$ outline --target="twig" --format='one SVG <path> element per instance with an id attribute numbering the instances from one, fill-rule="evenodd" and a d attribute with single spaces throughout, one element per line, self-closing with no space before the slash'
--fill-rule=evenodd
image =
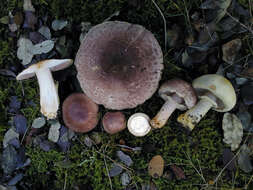
<path id="1" fill-rule="evenodd" d="M 228 12 L 226 10 L 226 14 L 236 22 L 240 24 L 241 26 L 247 30 L 252 34 L 253 34 L 253 30 L 252 30 L 244 24 L 239 21 L 239 20 L 234 17 Z"/>
<path id="2" fill-rule="evenodd" d="M 200 174 L 203 172 L 200 173 L 197 168 L 196 168 L 192 162 L 192 161 L 189 155 L 187 154 L 189 153 L 184 152 L 184 153 L 188 159 L 190 163 L 194 169 L 202 179 L 206 185 L 207 183 L 203 175 L 204 174 Z"/>
<path id="3" fill-rule="evenodd" d="M 244 189 L 248 189 L 249 184 L 250 184 L 253 179 L 253 174 L 250 179 L 246 185 L 245 184 Z"/>
<path id="4" fill-rule="evenodd" d="M 67 189 L 66 188 L 67 180 L 67 172 L 66 170 L 65 175 L 64 187 L 63 190 Z"/>
<path id="5" fill-rule="evenodd" d="M 165 46 L 165 53 L 167 50 L 167 33 L 166 24 L 166 20 L 162 12 L 159 7 L 155 2 L 154 0 L 151 0 L 152 2 L 155 6 L 161 15 L 164 23 L 164 32 Z"/>
<path id="6" fill-rule="evenodd" d="M 109 180 L 111 190 L 113 190 L 112 183 L 109 173 L 108 166 L 107 168 L 107 163 L 105 157 L 106 156 L 103 157 L 105 166 Z M 105 149 L 104 148 L 103 153 L 105 152 L 106 146 Z"/>
<path id="7" fill-rule="evenodd" d="M 223 168 L 219 173 L 216 178 L 215 177 L 214 184 L 216 184 L 217 183 L 220 177 L 223 172 L 229 165 L 238 155 L 241 151 L 241 146 L 240 148 L 234 156 Z M 247 140 L 249 136 L 248 134 L 246 138 L 243 143 L 244 145 Z"/>

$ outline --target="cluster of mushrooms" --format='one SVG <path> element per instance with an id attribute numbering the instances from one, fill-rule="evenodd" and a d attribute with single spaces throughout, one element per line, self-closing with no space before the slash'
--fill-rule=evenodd
<path id="1" fill-rule="evenodd" d="M 67 127 L 77 132 L 87 132 L 95 128 L 98 122 L 98 104 L 112 110 L 120 110 L 132 108 L 143 103 L 153 95 L 157 89 L 160 81 L 163 68 L 163 56 L 162 51 L 157 41 L 151 32 L 139 25 L 116 21 L 109 21 L 95 26 L 87 33 L 80 46 L 74 63 L 78 72 L 77 77 L 84 93 L 75 93 L 66 98 L 63 103 L 62 110 L 63 119 Z M 158 91 L 159 95 L 165 102 L 160 110 L 152 120 L 145 113 L 134 113 L 127 121 L 123 113 L 119 111 L 108 112 L 103 116 L 102 123 L 105 131 L 110 134 L 114 134 L 126 128 L 135 136 L 143 136 L 150 132 L 152 128 L 156 129 L 164 126 L 173 112 L 177 109 L 182 111 L 189 110 L 179 116 L 177 120 L 185 127 L 191 131 L 206 113 L 211 109 L 220 112 L 225 112 L 231 110 L 236 103 L 236 95 L 233 87 L 229 81 L 222 76 L 215 74 L 207 74 L 196 79 L 190 84 L 180 79 L 172 79 L 165 82 L 161 85 Z M 40 98 L 41 112 L 49 119 L 53 119 L 57 117 L 57 113 L 59 106 L 59 100 L 57 86 L 54 81 L 51 72 L 63 69 L 69 66 L 74 62 L 70 59 L 52 59 L 42 61 L 29 67 L 23 71 L 17 76 L 17 80 L 27 79 L 35 75 L 37 77 L 40 89 Z"/>

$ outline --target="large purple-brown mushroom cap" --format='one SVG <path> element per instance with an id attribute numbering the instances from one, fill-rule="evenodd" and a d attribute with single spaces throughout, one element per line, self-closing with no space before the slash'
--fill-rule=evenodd
<path id="1" fill-rule="evenodd" d="M 63 119 L 66 126 L 74 131 L 79 132 L 87 132 L 95 128 L 98 122 L 98 105 L 96 104 L 89 98 L 84 94 L 82 93 L 75 93 L 73 94 L 72 94 L 64 100 L 62 109 L 63 115 Z"/>
<path id="2" fill-rule="evenodd" d="M 83 90 L 92 100 L 98 104 L 103 104 L 106 108 L 119 110 L 129 108 L 133 108 L 149 99 L 157 89 L 163 67 L 163 57 L 161 49 L 153 34 L 140 25 L 131 24 L 126 22 L 110 21 L 95 26 L 90 30 L 83 40 L 76 56 L 75 63 L 78 73 L 77 77 Z"/>

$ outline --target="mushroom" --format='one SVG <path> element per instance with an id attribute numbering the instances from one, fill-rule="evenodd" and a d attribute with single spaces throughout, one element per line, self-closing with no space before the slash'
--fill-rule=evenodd
<path id="1" fill-rule="evenodd" d="M 73 59 L 50 59 L 48 60 L 44 60 L 30 66 L 26 69 L 21 72 L 16 78 L 18 80 L 22 80 L 30 78 L 36 75 L 36 76 L 38 80 L 40 91 L 40 97 L 41 113 L 47 117 L 47 119 L 52 119 L 56 118 L 59 105 L 58 89 L 57 88 L 54 82 L 51 71 L 56 71 L 61 70 L 69 66 L 73 63 Z"/>
<path id="2" fill-rule="evenodd" d="M 102 123 L 104 128 L 106 132 L 110 134 L 114 134 L 123 130 L 126 128 L 126 120 L 124 114 L 121 112 L 107 112 L 104 116 L 102 120 Z"/>
<path id="3" fill-rule="evenodd" d="M 84 133 L 90 131 L 94 128 L 95 128 L 98 122 L 98 105 L 94 103 L 91 99 L 84 94 L 82 93 L 73 93 L 64 100 L 62 108 L 63 120 L 67 127 L 76 132 L 82 132 Z"/>
<path id="4" fill-rule="evenodd" d="M 236 96 L 235 91 L 231 83 L 227 79 L 222 76 L 215 74 L 207 74 L 209 75 L 204 75 L 194 80 L 192 84 L 195 89 L 200 100 L 196 105 L 185 113 L 180 115 L 177 120 L 187 128 L 191 131 L 195 126 L 205 115 L 211 108 L 218 112 L 226 112 L 230 110 L 235 106 L 236 102 Z"/>
<path id="5" fill-rule="evenodd" d="M 112 21 L 108 21 L 95 26 L 89 30 L 82 42 L 76 56 L 75 63 L 78 72 L 77 77 L 85 94 L 92 99 L 95 103 L 104 105 L 107 109 L 123 110 L 121 109 L 133 108 L 140 104 L 141 104 L 151 97 L 158 87 L 159 82 L 163 68 L 163 55 L 159 45 L 153 34 L 140 25 L 131 24 L 126 22 Z"/>
<path id="6" fill-rule="evenodd" d="M 150 122 L 151 126 L 154 128 L 159 128 L 163 127 L 166 123 L 171 114 L 176 110 L 174 109 L 178 109 L 182 111 L 188 109 L 192 107 L 196 104 L 197 98 L 194 90 L 190 84 L 180 79 L 172 79 L 162 84 L 158 92 L 160 97 L 166 101 L 160 110 L 156 115 Z"/>
<path id="7" fill-rule="evenodd" d="M 128 120 L 127 125 L 129 132 L 135 136 L 139 137 L 144 136 L 149 133 L 149 132 L 151 129 L 151 127 L 149 123 L 150 119 L 146 114 L 142 113 L 134 113 Z"/>

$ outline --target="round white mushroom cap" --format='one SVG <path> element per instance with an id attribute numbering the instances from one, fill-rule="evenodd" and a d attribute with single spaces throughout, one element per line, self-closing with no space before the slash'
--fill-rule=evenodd
<path id="1" fill-rule="evenodd" d="M 76 56 L 75 63 L 78 73 L 77 77 L 85 94 L 98 104 L 102 104 L 107 108 L 120 110 L 122 109 L 133 108 L 149 99 L 156 90 L 158 86 L 163 68 L 163 56 L 162 51 L 157 41 L 151 32 L 139 25 L 131 24 L 126 22 L 112 21 L 108 21 L 95 26 L 90 30 L 83 40 Z"/>
<path id="2" fill-rule="evenodd" d="M 229 80 L 228 80 L 222 76 L 217 74 L 209 74 L 201 76 L 195 79 L 192 84 L 200 98 L 205 98 L 205 96 L 206 92 L 210 92 L 214 95 L 216 99 L 212 101 L 215 101 L 216 107 L 213 107 L 212 109 L 219 112 L 225 112 L 230 110 L 235 106 L 236 102 L 236 96 L 235 91 L 232 85 Z"/>

